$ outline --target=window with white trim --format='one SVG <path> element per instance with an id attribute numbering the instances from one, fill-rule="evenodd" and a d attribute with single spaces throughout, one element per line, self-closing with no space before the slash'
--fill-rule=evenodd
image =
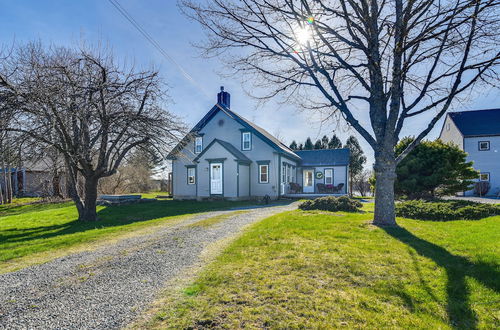
<path id="1" fill-rule="evenodd" d="M 187 170 L 188 178 L 187 183 L 191 185 L 196 183 L 196 169 L 193 167 L 188 167 Z"/>
<path id="2" fill-rule="evenodd" d="M 251 150 L 251 132 L 242 132 L 242 150 L 246 151 Z"/>
<path id="3" fill-rule="evenodd" d="M 195 138 L 195 153 L 201 153 L 203 150 L 203 137 L 199 136 Z"/>
<path id="4" fill-rule="evenodd" d="M 325 185 L 326 184 L 333 184 L 333 169 L 325 169 L 324 174 Z"/>
<path id="5" fill-rule="evenodd" d="M 490 141 L 479 141 L 479 144 L 478 145 L 479 151 L 486 151 L 490 150 Z"/>
<path id="6" fill-rule="evenodd" d="M 261 165 L 259 165 L 259 183 L 268 183 L 269 181 L 269 165 L 265 164 Z"/>
<path id="7" fill-rule="evenodd" d="M 480 173 L 479 178 L 480 181 L 490 181 L 490 173 Z"/>

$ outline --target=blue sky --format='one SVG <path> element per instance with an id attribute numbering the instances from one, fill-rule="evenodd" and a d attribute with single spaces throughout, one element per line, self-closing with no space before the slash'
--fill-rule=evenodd
<path id="1" fill-rule="evenodd" d="M 214 105 L 219 88 L 222 84 L 231 94 L 231 108 L 245 117 L 255 122 L 288 143 L 293 140 L 302 141 L 308 136 L 314 139 L 333 134 L 332 129 L 344 142 L 351 133 L 357 136 L 369 158 L 369 164 L 373 163 L 373 154 L 366 142 L 344 123 L 337 125 L 319 125 L 319 118 L 290 105 L 281 105 L 276 102 L 270 102 L 261 107 L 257 107 L 257 101 L 246 95 L 238 78 L 223 78 L 218 75 L 225 70 L 218 59 L 201 58 L 197 49 L 192 44 L 203 40 L 203 34 L 199 26 L 182 15 L 176 5 L 176 0 L 118 0 L 121 4 L 163 48 L 173 58 L 185 69 L 208 94 L 207 96 L 185 78 L 175 66 L 165 58 L 106 0 L 87 0 L 83 1 L 65 0 L 36 1 L 32 0 L 0 0 L 0 38 L 2 45 L 7 45 L 40 39 L 44 44 L 64 45 L 75 46 L 83 40 L 90 44 L 101 42 L 110 46 L 118 58 L 132 62 L 139 66 L 154 66 L 159 69 L 165 81 L 169 86 L 169 93 L 173 102 L 169 107 L 171 111 L 182 117 L 191 127 Z M 457 110 L 488 108 L 499 107 L 498 92 L 484 92 L 484 94 L 474 96 L 472 101 L 458 106 Z M 426 123 L 423 118 L 409 123 L 402 135 L 416 134 Z M 435 138 L 439 133 L 442 124 L 439 122 L 428 138 Z"/>

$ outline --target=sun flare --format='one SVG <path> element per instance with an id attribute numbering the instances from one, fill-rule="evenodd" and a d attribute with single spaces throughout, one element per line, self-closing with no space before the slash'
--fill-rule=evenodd
<path id="1" fill-rule="evenodd" d="M 306 45 L 308 41 L 310 41 L 312 38 L 312 34 L 310 28 L 307 26 L 303 27 L 301 27 L 297 28 L 295 32 L 294 31 L 296 40 L 299 45 Z"/>

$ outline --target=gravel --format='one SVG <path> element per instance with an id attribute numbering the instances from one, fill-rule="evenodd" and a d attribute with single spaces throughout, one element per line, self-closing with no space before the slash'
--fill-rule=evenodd
<path id="1" fill-rule="evenodd" d="M 237 234 L 246 225 L 277 213 L 297 208 L 296 203 L 288 205 L 273 206 L 250 209 L 244 213 L 234 214 L 224 221 L 208 227 L 187 225 L 218 215 L 234 212 L 234 210 L 210 212 L 190 217 L 180 223 L 160 229 L 154 233 L 126 239 L 100 249 L 69 255 L 41 265 L 32 266 L 15 272 L 0 275 L 0 328 L 17 329 L 59 329 L 63 328 L 82 329 L 121 328 L 134 320 L 140 312 L 146 309 L 149 305 L 165 287 L 166 282 L 182 272 L 182 270 L 201 261 L 200 254 L 207 245 Z"/>

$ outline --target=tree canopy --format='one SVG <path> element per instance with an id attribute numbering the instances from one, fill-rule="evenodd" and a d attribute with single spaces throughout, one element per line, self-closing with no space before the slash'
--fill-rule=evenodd
<path id="1" fill-rule="evenodd" d="M 0 93 L 11 93 L 10 106 L 17 111 L 7 130 L 24 134 L 42 144 L 53 148 L 64 159 L 71 196 L 77 207 L 80 220 L 97 220 L 96 203 L 98 182 L 101 178 L 113 175 L 127 155 L 138 148 L 147 148 L 159 155 L 164 154 L 178 139 L 184 128 L 183 124 L 165 108 L 165 92 L 157 70 L 139 70 L 117 64 L 111 52 L 104 49 L 93 50 L 50 47 L 46 48 L 39 43 L 31 43 L 19 47 L 0 64 Z"/>
<path id="2" fill-rule="evenodd" d="M 314 148 L 314 144 L 313 144 L 311 139 L 308 137 L 305 142 L 304 145 L 304 150 L 313 150 Z"/>
<path id="3" fill-rule="evenodd" d="M 468 190 L 480 174 L 472 167 L 473 163 L 466 161 L 467 154 L 455 145 L 450 144 L 446 144 L 439 140 L 435 141 L 423 141 L 398 164 L 396 169 L 397 177 L 395 187 L 396 193 L 400 195 L 405 195 L 411 198 L 416 198 L 431 197 L 445 195 L 451 195 Z M 410 137 L 406 137 L 401 140 L 396 147 L 396 155 L 404 151 L 408 144 L 412 143 L 414 138 Z"/>
<path id="4" fill-rule="evenodd" d="M 342 143 L 338 137 L 334 134 L 328 143 L 328 149 L 338 149 L 343 147 L 342 144 Z"/>
<path id="5" fill-rule="evenodd" d="M 335 149 L 342 148 L 342 143 L 338 137 L 334 134 L 330 140 L 325 134 L 321 139 L 319 139 L 313 144 L 311 139 L 309 136 L 306 140 L 304 145 L 301 143 L 297 145 L 297 143 L 294 139 L 289 146 L 292 150 L 308 150 L 317 149 L 315 150 L 322 149 Z"/>
<path id="6" fill-rule="evenodd" d="M 223 55 L 234 75 L 251 84 L 258 97 L 266 99 L 280 95 L 287 100 L 295 101 L 301 109 L 320 111 L 329 118 L 342 118 L 361 135 L 373 149 L 375 157 L 374 171 L 377 178 L 374 223 L 381 225 L 395 225 L 394 186 L 396 166 L 431 131 L 441 118 L 460 98 L 469 96 L 472 89 L 498 87 L 499 76 L 497 69 L 500 64 L 499 1 L 444 0 L 440 1 L 419 0 L 409 1 L 283 0 L 210 0 L 206 1 L 182 0 L 185 13 L 202 25 L 207 33 L 206 43 L 201 46 L 206 55 Z M 394 150 L 402 130 L 412 120 L 419 120 L 420 124 L 414 140 L 396 157 Z M 364 121 L 363 115 L 368 113 L 369 121 Z"/>

